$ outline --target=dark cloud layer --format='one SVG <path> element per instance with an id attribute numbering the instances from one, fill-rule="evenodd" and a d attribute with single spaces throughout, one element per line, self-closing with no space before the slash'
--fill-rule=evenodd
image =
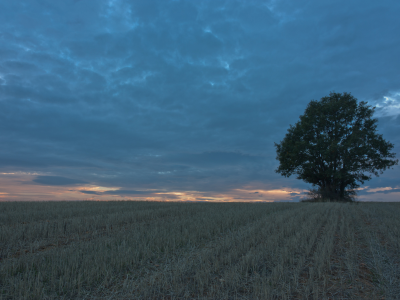
<path id="1" fill-rule="evenodd" d="M 32 181 L 34 182 L 43 185 L 57 186 L 70 185 L 83 184 L 87 183 L 87 182 L 80 180 L 73 179 L 59 176 L 38 176 Z"/>
<path id="2" fill-rule="evenodd" d="M 330 91 L 350 92 L 358 99 L 377 106 L 378 128 L 384 137 L 395 144 L 395 152 L 399 153 L 400 111 L 400 39 L 400 2 L 396 0 L 378 1 L 316 1 L 300 2 L 283 0 L 259 1 L 167 1 L 163 0 L 117 1 L 93 1 L 7 0 L 0 3 L 0 165 L 2 172 L 36 172 L 44 175 L 33 180 L 37 184 L 48 185 L 87 184 L 119 188 L 119 195 L 139 195 L 141 190 L 224 192 L 239 188 L 279 189 L 285 186 L 302 189 L 310 186 L 293 178 L 285 179 L 274 173 L 277 163 L 273 143 L 281 140 L 290 124 L 294 124 L 310 100 L 328 95 Z M 396 168 L 369 182 L 370 187 L 397 187 L 400 169 Z M 87 190 L 86 194 L 108 194 Z M 298 199 L 294 192 L 291 199 Z"/>
<path id="3" fill-rule="evenodd" d="M 145 195 L 154 194 L 146 191 L 127 190 L 113 190 L 102 192 L 94 191 L 90 191 L 82 190 L 81 193 L 87 194 L 106 195 Z"/>

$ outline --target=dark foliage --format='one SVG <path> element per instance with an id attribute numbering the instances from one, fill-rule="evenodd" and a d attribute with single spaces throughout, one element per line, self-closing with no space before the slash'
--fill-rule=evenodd
<path id="1" fill-rule="evenodd" d="M 355 202 L 356 195 L 356 191 L 352 189 L 349 189 L 345 190 L 345 194 L 343 198 L 339 198 L 341 197 L 329 189 L 325 189 L 322 187 L 317 187 L 319 188 L 310 189 L 308 193 L 307 194 L 308 198 L 301 200 L 301 202 L 327 202 L 334 201 L 351 202 Z"/>
<path id="2" fill-rule="evenodd" d="M 394 159 L 396 154 L 390 152 L 394 145 L 384 140 L 381 135 L 376 133 L 377 119 L 371 119 L 375 108 L 371 108 L 364 102 L 357 103 L 357 99 L 349 93 L 337 93 L 331 92 L 329 96 L 323 98 L 319 101 L 312 100 L 308 105 L 304 114 L 300 116 L 300 120 L 293 127 L 291 124 L 285 137 L 279 144 L 275 143 L 277 155 L 280 165 L 275 171 L 286 177 L 296 174 L 298 178 L 319 188 L 315 190 L 311 190 L 309 194 L 314 201 L 321 201 L 325 199 L 331 201 L 353 201 L 356 194 L 355 189 L 366 181 L 371 179 L 371 175 L 367 176 L 363 172 L 368 172 L 378 176 L 378 170 L 381 174 L 385 170 L 398 163 L 398 159 Z"/>

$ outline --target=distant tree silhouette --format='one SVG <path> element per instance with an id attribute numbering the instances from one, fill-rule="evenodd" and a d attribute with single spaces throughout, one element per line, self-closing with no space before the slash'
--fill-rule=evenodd
<path id="1" fill-rule="evenodd" d="M 377 119 L 372 119 L 375 107 L 371 108 L 363 101 L 358 104 L 356 99 L 349 93 L 337 93 L 331 92 L 329 96 L 323 97 L 320 101 L 312 100 L 308 105 L 304 114 L 300 116 L 300 120 L 293 126 L 291 125 L 284 139 L 278 144 L 274 142 L 280 166 L 274 171 L 286 177 L 297 174 L 297 179 L 301 179 L 319 188 L 310 190 L 309 195 L 314 201 L 353 201 L 356 194 L 355 189 L 366 181 L 371 179 L 371 175 L 367 176 L 362 172 L 370 172 L 379 177 L 378 170 L 382 174 L 384 170 L 398 164 L 398 159 L 390 159 L 395 157 L 396 153 L 390 153 L 394 145 L 384 140 L 381 135 L 376 133 Z"/>

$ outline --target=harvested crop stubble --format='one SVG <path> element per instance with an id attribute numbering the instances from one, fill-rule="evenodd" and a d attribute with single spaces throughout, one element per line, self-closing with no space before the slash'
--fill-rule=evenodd
<path id="1" fill-rule="evenodd" d="M 362 203 L 358 205 L 333 203 L 180 203 L 140 202 L 56 202 L 30 203 L 0 203 L 0 298 L 7 299 L 79 298 L 84 299 L 114 299 L 124 298 L 147 299 L 187 299 L 194 298 L 217 299 L 326 299 L 354 298 L 361 299 L 395 298 L 399 293 L 400 261 L 396 254 L 400 249 L 400 222 L 398 218 L 400 207 L 399 203 Z"/>

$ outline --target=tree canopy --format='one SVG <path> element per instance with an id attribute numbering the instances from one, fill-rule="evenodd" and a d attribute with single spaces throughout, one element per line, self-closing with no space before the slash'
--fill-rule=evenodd
<path id="1" fill-rule="evenodd" d="M 371 118 L 376 107 L 367 106 L 367 102 L 359 102 L 349 93 L 337 93 L 331 92 L 329 96 L 323 97 L 320 101 L 312 100 L 308 105 L 304 114 L 300 116 L 300 120 L 293 127 L 291 124 L 284 138 L 279 144 L 274 142 L 280 166 L 274 171 L 286 177 L 297 174 L 297 178 L 318 187 L 318 191 L 325 199 L 341 201 L 352 201 L 352 197 L 356 194 L 354 190 L 366 181 L 371 179 L 371 175 L 363 174 L 368 172 L 378 176 L 378 170 L 381 174 L 385 170 L 398 163 L 398 159 L 394 159 L 396 154 L 390 152 L 395 145 L 383 139 L 382 135 L 376 133 L 377 119 Z"/>

